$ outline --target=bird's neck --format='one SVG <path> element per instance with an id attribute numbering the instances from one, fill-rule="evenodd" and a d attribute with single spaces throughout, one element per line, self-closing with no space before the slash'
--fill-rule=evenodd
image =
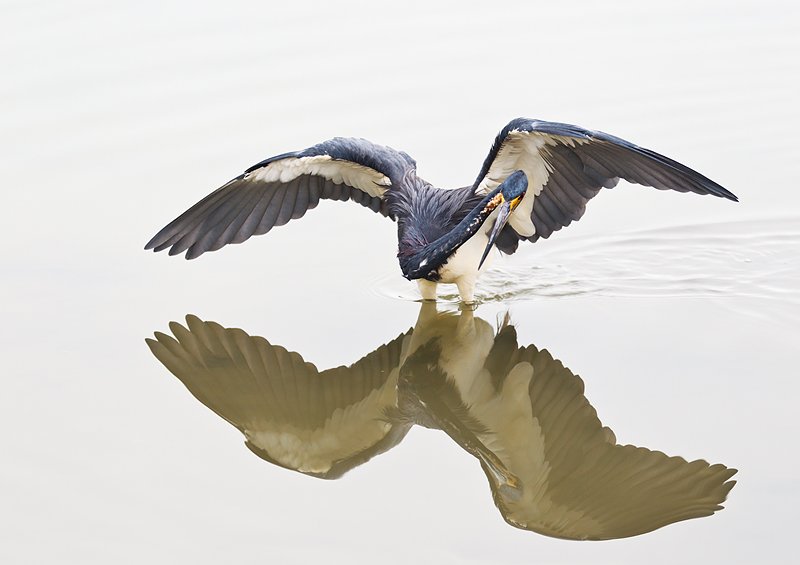
<path id="1" fill-rule="evenodd" d="M 494 209 L 487 206 L 499 193 L 499 188 L 490 193 L 476 206 L 450 231 L 415 252 L 405 255 L 401 254 L 399 258 L 401 267 L 405 276 L 410 280 L 423 278 L 434 281 L 438 279 L 438 270 L 463 244 L 479 231 Z"/>

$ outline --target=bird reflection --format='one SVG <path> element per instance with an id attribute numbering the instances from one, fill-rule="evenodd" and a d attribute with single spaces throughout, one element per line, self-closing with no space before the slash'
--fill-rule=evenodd
<path id="1" fill-rule="evenodd" d="M 490 483 L 494 501 L 506 521 L 513 526 L 558 538 L 604 540 L 638 535 L 681 520 L 711 515 L 718 510 L 736 481 L 729 480 L 737 471 L 700 460 L 691 462 L 641 447 L 617 444 L 613 431 L 603 426 L 586 397 L 582 380 L 546 351 L 518 344 L 516 331 L 508 316 L 496 328 L 467 309 L 459 313 L 438 312 L 434 303 L 423 303 L 415 328 L 371 352 L 351 366 L 319 371 L 299 355 L 244 332 L 187 315 L 187 327 L 171 322 L 172 337 L 159 332 L 147 342 L 155 356 L 205 405 L 240 430 L 253 453 L 271 463 L 317 477 L 333 479 L 400 443 L 413 424 L 441 430 L 479 461 Z"/>

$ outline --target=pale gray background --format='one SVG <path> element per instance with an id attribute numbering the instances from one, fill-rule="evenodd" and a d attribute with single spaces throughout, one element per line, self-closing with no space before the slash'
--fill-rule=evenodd
<path id="1" fill-rule="evenodd" d="M 336 2 L 37 2 L 0 2 L 0 176 L 3 188 L 0 351 L 5 362 L 0 399 L 0 559 L 3 563 L 350 562 L 492 563 L 791 562 L 798 499 L 797 394 L 799 208 L 797 154 L 800 19 L 796 2 Z M 401 446 L 336 482 L 319 481 L 270 466 L 246 451 L 237 432 L 192 398 L 146 350 L 144 338 L 191 313 L 268 338 L 322 367 L 351 362 L 412 326 L 419 306 L 395 296 L 414 296 L 395 266 L 395 225 L 354 205 L 330 204 L 268 235 L 189 262 L 140 250 L 152 233 L 194 201 L 259 159 L 339 135 L 360 136 L 407 151 L 418 160 L 421 175 L 444 187 L 471 183 L 498 129 L 516 115 L 570 122 L 622 136 L 693 166 L 738 194 L 742 204 L 625 186 L 596 198 L 583 221 L 497 266 L 528 299 L 482 305 L 477 314 L 490 321 L 510 308 L 523 342 L 546 348 L 586 380 L 587 396 L 620 441 L 738 467 L 738 483 L 721 513 L 627 540 L 598 543 L 565 542 L 510 528 L 500 519 L 478 464 L 441 433 L 415 429 Z M 685 245 L 696 251 L 690 258 L 645 265 L 629 293 L 618 287 L 613 266 L 624 257 L 608 236 L 658 228 L 665 256 L 680 258 Z M 544 261 L 544 276 L 565 265 L 580 277 L 598 275 L 607 290 L 559 299 L 526 291 L 536 283 L 518 269 Z M 725 222 L 719 233 L 695 227 Z M 586 270 L 589 257 L 606 267 Z"/>

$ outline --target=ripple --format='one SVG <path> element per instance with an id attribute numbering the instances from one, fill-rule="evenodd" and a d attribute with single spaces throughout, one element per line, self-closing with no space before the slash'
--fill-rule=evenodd
<path id="1" fill-rule="evenodd" d="M 685 225 L 579 239 L 567 237 L 549 242 L 546 248 L 530 246 L 511 257 L 502 259 L 480 279 L 475 296 L 482 302 L 512 301 L 597 296 L 622 297 L 702 297 L 725 301 L 727 305 L 751 313 L 760 311 L 758 305 L 731 299 L 748 299 L 770 304 L 764 314 L 773 318 L 774 310 L 783 311 L 781 317 L 797 318 L 800 307 L 798 284 L 800 280 L 800 218 L 774 218 L 713 224 Z M 372 280 L 372 289 L 380 295 L 403 300 L 419 300 L 417 289 L 393 272 L 386 272 Z M 446 302 L 459 301 L 454 285 L 443 285 L 440 299 Z"/>

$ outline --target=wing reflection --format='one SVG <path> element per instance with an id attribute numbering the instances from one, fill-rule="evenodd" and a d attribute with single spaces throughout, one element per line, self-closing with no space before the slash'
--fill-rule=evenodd
<path id="1" fill-rule="evenodd" d="M 196 398 L 243 433 L 248 447 L 258 456 L 274 464 L 320 478 L 334 479 L 400 442 L 410 427 L 410 423 L 389 422 L 384 416 L 389 407 L 397 406 L 397 379 L 404 334 L 377 349 L 349 367 L 340 367 L 320 372 L 298 354 L 271 344 L 263 338 L 249 335 L 240 329 L 225 328 L 214 322 L 205 322 L 189 314 L 186 327 L 174 322 L 169 325 L 175 339 L 159 332 L 147 342 L 152 352 L 189 390 Z"/>
<path id="2" fill-rule="evenodd" d="M 497 331 L 470 311 L 438 313 L 434 304 L 424 303 L 413 331 L 402 335 L 350 366 L 320 371 L 296 354 L 245 333 L 187 315 L 188 329 L 174 322 L 169 326 L 176 338 L 160 333 L 148 343 L 155 356 L 204 404 L 245 434 L 247 447 L 269 462 L 318 477 L 334 478 L 399 443 L 413 424 L 440 429 L 479 460 L 489 480 L 494 500 L 508 524 L 554 537 L 570 539 L 611 539 L 641 534 L 680 520 L 710 515 L 718 510 L 736 481 L 729 480 L 737 471 L 700 460 L 691 462 L 639 447 L 618 445 L 612 430 L 603 426 L 585 396 L 583 382 L 546 351 L 533 346 L 519 347 L 514 327 L 507 316 Z"/>

